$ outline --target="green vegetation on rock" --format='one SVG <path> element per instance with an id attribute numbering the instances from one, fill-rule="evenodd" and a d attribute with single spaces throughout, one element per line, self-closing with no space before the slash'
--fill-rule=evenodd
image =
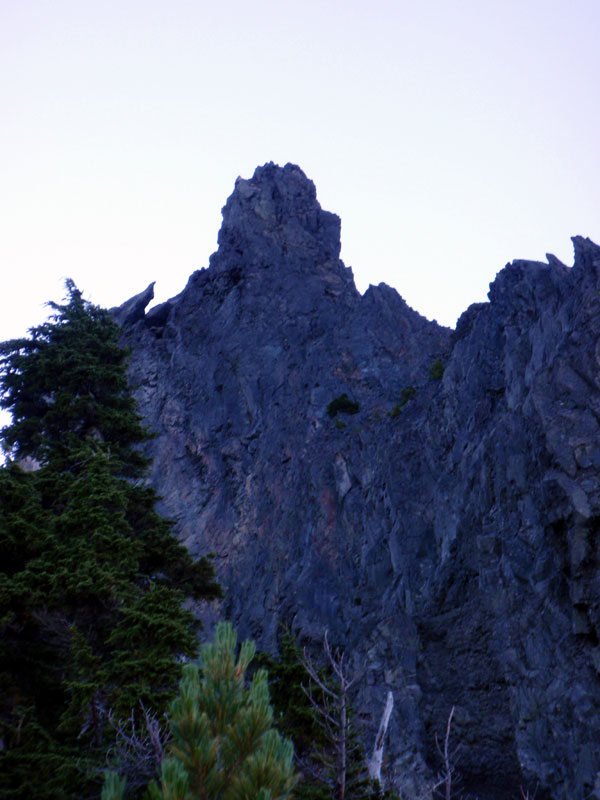
<path id="1" fill-rule="evenodd" d="M 389 415 L 393 418 L 399 417 L 401 410 L 408 402 L 411 399 L 416 395 L 416 388 L 412 386 L 408 386 L 403 388 L 400 394 L 400 402 L 395 404 Z"/>
<path id="2" fill-rule="evenodd" d="M 440 359 L 436 359 L 429 368 L 429 375 L 432 380 L 441 380 L 444 374 L 445 368 L 441 360 Z"/>
<path id="3" fill-rule="evenodd" d="M 347 393 L 342 393 L 328 404 L 327 409 L 327 413 L 329 417 L 334 418 L 338 413 L 355 414 L 359 412 L 359 403 L 350 399 Z"/>

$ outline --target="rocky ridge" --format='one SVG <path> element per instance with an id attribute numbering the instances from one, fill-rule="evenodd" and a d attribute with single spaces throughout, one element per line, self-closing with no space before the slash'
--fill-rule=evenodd
<path id="1" fill-rule="evenodd" d="M 435 733 L 442 733 L 451 706 L 456 706 L 453 737 L 462 744 L 459 766 L 463 791 L 481 798 L 506 798 L 539 783 L 538 799 L 575 800 L 600 796 L 600 585 L 598 528 L 600 524 L 600 249 L 588 239 L 574 237 L 575 263 L 570 269 L 550 255 L 547 263 L 514 260 L 501 271 L 490 288 L 489 302 L 469 307 L 452 331 L 422 317 L 383 283 L 359 295 L 350 270 L 340 260 L 340 219 L 319 207 L 314 186 L 297 166 L 266 164 L 249 180 L 239 179 L 224 209 L 218 250 L 178 296 L 144 314 L 153 286 L 115 311 L 132 352 L 131 377 L 145 422 L 158 434 L 147 447 L 154 460 L 151 480 L 163 497 L 163 511 L 177 519 L 177 533 L 195 554 L 215 553 L 217 571 L 226 591 L 223 613 L 263 648 L 276 649 L 279 622 L 290 624 L 304 642 L 318 643 L 326 627 L 331 641 L 345 648 L 357 677 L 355 703 L 370 747 L 388 689 L 397 700 L 390 727 L 387 778 L 398 787 L 418 786 L 436 766 Z M 327 415 L 328 405 L 343 394 L 359 404 L 358 414 Z"/>

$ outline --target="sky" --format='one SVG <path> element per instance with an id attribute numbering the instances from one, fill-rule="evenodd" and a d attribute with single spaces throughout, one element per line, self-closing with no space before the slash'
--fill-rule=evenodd
<path id="1" fill-rule="evenodd" d="M 512 258 L 544 259 L 547 251 L 572 264 L 571 235 L 581 234 L 600 242 L 600 0 L 302 0 L 220 0 L 0 0 L 0 341 L 18 336 L 47 317 L 46 301 L 62 299 L 65 277 L 72 277 L 86 296 L 104 307 L 118 305 L 156 280 L 156 303 L 180 292 L 192 271 L 208 265 L 221 222 L 221 211 L 238 175 L 249 178 L 258 164 L 296 162 L 315 183 L 320 204 L 342 218 L 342 258 L 353 270 L 359 291 L 382 281 L 395 287 L 414 309 L 451 327 L 470 303 L 483 301 L 496 273 Z"/>

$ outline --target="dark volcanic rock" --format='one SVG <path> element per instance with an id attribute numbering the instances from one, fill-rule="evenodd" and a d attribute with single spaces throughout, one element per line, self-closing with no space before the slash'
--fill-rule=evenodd
<path id="1" fill-rule="evenodd" d="M 118 307 L 110 309 L 110 311 L 116 321 L 120 326 L 124 326 L 132 324 L 143 319 L 145 315 L 145 309 L 154 297 L 154 288 L 155 282 L 152 282 L 145 290 L 126 301 Z"/>
<path id="2" fill-rule="evenodd" d="M 344 647 L 359 678 L 355 700 L 370 748 L 388 689 L 394 692 L 396 704 L 390 728 L 388 776 L 398 787 L 416 785 L 436 763 L 435 734 L 443 732 L 450 707 L 456 706 L 453 738 L 462 741 L 460 764 L 464 791 L 482 798 L 506 798 L 540 782 L 539 797 L 575 800 L 591 795 L 600 767 L 600 585 L 599 560 L 600 406 L 600 248 L 577 236 L 572 270 L 550 256 L 548 264 L 520 261 L 507 265 L 491 286 L 489 303 L 471 306 L 452 333 L 414 312 L 394 290 L 382 284 L 359 296 L 349 269 L 339 260 L 339 218 L 320 209 L 314 187 L 297 167 L 268 165 L 237 185 L 225 208 L 218 249 L 208 269 L 193 273 L 183 293 L 124 328 L 124 339 L 133 349 L 131 373 L 143 415 L 157 436 L 147 447 L 154 460 L 152 481 L 164 498 L 164 511 L 177 519 L 178 533 L 194 553 L 213 552 L 226 593 L 224 612 L 262 647 L 275 649 L 279 621 L 290 623 L 304 642 L 318 642 L 327 627 L 331 641 Z M 359 405 L 359 413 L 327 416 L 327 404 L 344 393 Z M 439 358 L 446 368 L 441 379 L 434 379 L 429 367 Z"/>

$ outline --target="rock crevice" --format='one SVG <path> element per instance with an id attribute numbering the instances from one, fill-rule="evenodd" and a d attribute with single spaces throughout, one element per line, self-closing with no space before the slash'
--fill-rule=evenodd
<path id="1" fill-rule="evenodd" d="M 305 643 L 321 641 L 324 628 L 362 676 L 355 697 L 370 748 L 388 690 L 397 700 L 389 729 L 389 776 L 397 785 L 436 769 L 435 733 L 442 734 L 450 708 L 456 706 L 454 735 L 463 742 L 460 766 L 465 791 L 482 798 L 505 798 L 539 782 L 538 796 L 569 800 L 593 795 L 600 764 L 600 569 L 600 292 L 600 248 L 586 238 L 574 237 L 575 264 L 569 269 L 551 255 L 547 263 L 515 261 L 505 267 L 491 286 L 488 303 L 470 306 L 453 332 L 423 318 L 383 283 L 359 295 L 350 272 L 340 260 L 340 218 L 319 208 L 314 187 L 298 167 L 267 164 L 248 180 L 239 179 L 224 209 L 218 249 L 206 269 L 193 274 L 182 294 L 144 315 L 146 292 L 121 307 L 125 343 L 132 347 L 131 377 L 145 421 L 156 434 L 147 449 L 154 460 L 151 480 L 163 497 L 163 511 L 177 520 L 177 533 L 194 553 L 213 552 L 227 598 L 222 611 L 264 648 L 276 650 L 278 623 L 289 623 Z M 358 413 L 327 415 L 328 403 L 344 393 L 358 404 Z"/>

